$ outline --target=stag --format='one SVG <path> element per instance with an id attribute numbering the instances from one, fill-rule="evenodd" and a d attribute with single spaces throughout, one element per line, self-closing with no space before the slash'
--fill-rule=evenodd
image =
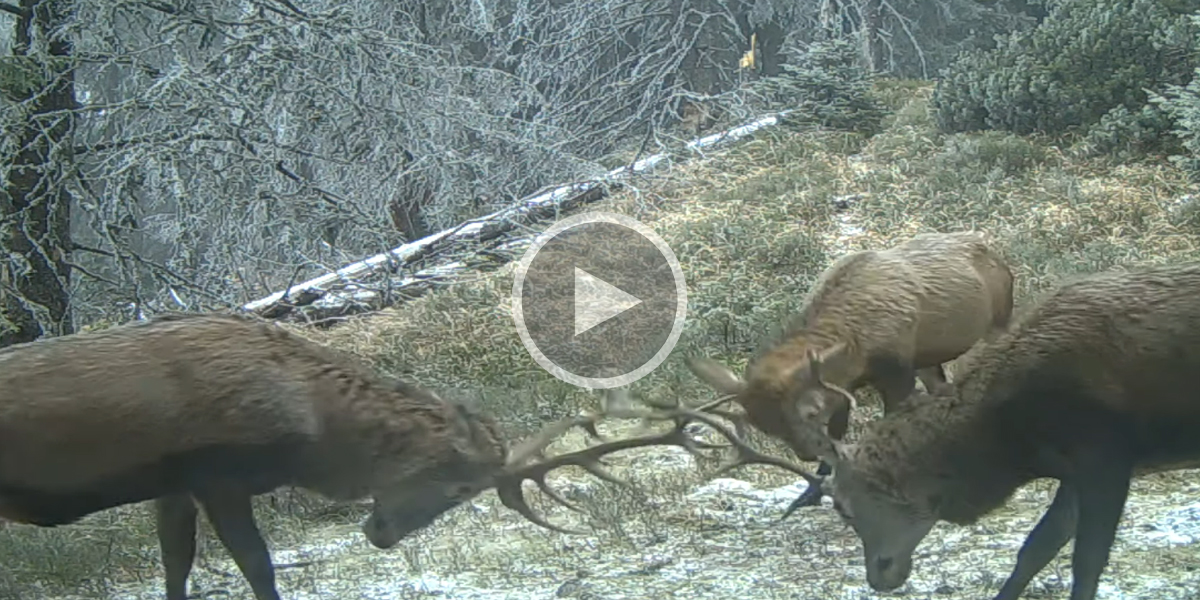
<path id="1" fill-rule="evenodd" d="M 751 450 L 702 410 L 639 412 L 631 408 L 616 411 L 634 418 L 677 421 L 668 433 L 609 442 L 546 459 L 544 449 L 566 431 L 579 426 L 598 438 L 595 424 L 604 414 L 585 415 L 557 422 L 508 451 L 493 420 L 464 404 L 444 400 L 435 393 L 370 371 L 358 360 L 312 342 L 275 325 L 240 315 L 174 315 L 160 316 L 146 322 L 11 346 L 0 350 L 0 518 L 49 528 L 74 523 L 84 516 L 122 505 L 154 499 L 168 600 L 184 600 L 194 557 L 198 503 L 259 600 L 278 600 L 274 568 L 252 513 L 251 497 L 285 486 L 300 487 L 341 502 L 370 496 L 373 505 L 362 530 L 371 544 L 384 550 L 486 490 L 494 487 L 501 502 L 537 525 L 565 533 L 577 533 L 550 523 L 531 510 L 520 486 L 531 479 L 552 498 L 578 511 L 544 482 L 554 468 L 574 464 L 610 482 L 623 483 L 600 468 L 600 458 L 612 452 L 649 445 L 681 445 L 693 453 L 705 447 L 684 434 L 684 425 L 697 420 L 725 433 L 744 461 L 786 465 Z"/>
<path id="2" fill-rule="evenodd" d="M 1071 600 L 1094 600 L 1122 515 L 1133 476 L 1200 466 L 1200 396 L 1195 387 L 1200 358 L 1200 262 L 1090 275 L 1060 286 L 1002 337 L 985 346 L 958 381 L 869 425 L 855 445 L 828 440 L 821 453 L 835 468 L 823 486 L 838 512 L 863 543 L 868 584 L 877 591 L 898 589 L 909 578 L 914 550 L 938 521 L 969 525 L 1005 504 L 1019 487 L 1039 477 L 1059 481 L 1054 500 L 1019 549 L 1015 566 L 994 600 L 1014 600 L 1073 537 Z"/>
<path id="3" fill-rule="evenodd" d="M 765 433 L 785 441 L 801 460 L 818 460 L 817 451 L 825 438 L 843 439 L 856 398 L 851 393 L 868 384 L 881 392 L 885 415 L 900 406 L 912 393 L 918 376 L 928 390 L 948 382 L 942 364 L 963 354 L 981 339 L 992 340 L 1007 327 L 1013 309 L 1013 277 L 1005 261 L 979 232 L 923 233 L 887 250 L 856 252 L 840 258 L 824 272 L 810 293 L 796 323 L 775 344 L 750 362 L 744 378 L 709 358 L 689 357 L 686 364 L 699 378 L 723 394 L 733 396 L 745 411 L 748 422 Z M 820 502 L 820 486 L 810 486 L 785 512 L 784 519 L 798 508 Z M 826 477 L 833 467 L 822 460 L 816 475 Z"/>

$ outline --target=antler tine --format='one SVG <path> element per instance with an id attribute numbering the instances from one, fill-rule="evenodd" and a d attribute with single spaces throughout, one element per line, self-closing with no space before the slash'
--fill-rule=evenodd
<path id="1" fill-rule="evenodd" d="M 696 407 L 692 410 L 717 416 L 730 421 L 734 424 L 734 431 L 738 438 L 744 438 L 748 427 L 747 415 L 743 412 L 735 412 L 730 410 L 718 409 L 716 407 L 734 400 L 737 396 L 732 394 L 722 396 L 714 400 Z"/>
<path id="2" fill-rule="evenodd" d="M 745 417 L 741 414 L 716 409 L 716 407 L 736 398 L 732 395 L 727 395 L 694 408 L 683 407 L 677 400 L 672 406 L 662 402 L 651 405 L 665 410 L 648 417 L 656 419 L 676 419 L 676 426 L 672 432 L 663 435 L 673 437 L 677 433 L 681 435 L 680 439 L 657 443 L 677 443 L 695 454 L 695 449 L 699 448 L 712 449 L 734 447 L 738 453 L 738 459 L 720 468 L 718 474 L 727 472 L 737 467 L 755 464 L 764 464 L 784 469 L 801 476 L 811 485 L 820 486 L 822 479 L 790 461 L 762 453 L 750 446 L 742 440 L 742 427 L 745 423 Z M 720 445 L 698 442 L 683 434 L 684 427 L 692 421 L 700 422 L 715 430 L 729 441 L 729 445 Z M 609 414 L 624 418 L 647 418 L 647 414 L 636 410 L 626 410 Z M 725 418 L 735 423 L 735 431 L 731 431 L 713 418 L 715 416 Z"/>
<path id="3" fill-rule="evenodd" d="M 627 482 L 614 476 L 603 468 L 601 459 L 608 454 L 638 447 L 661 445 L 678 445 L 694 455 L 700 455 L 700 449 L 722 449 L 733 446 L 739 455 L 734 461 L 720 468 L 717 473 L 723 473 L 738 467 L 753 464 L 766 464 L 787 470 L 801 476 L 812 485 L 820 485 L 821 479 L 789 461 L 761 453 L 744 442 L 739 435 L 719 422 L 717 417 L 730 419 L 740 431 L 744 419 L 741 415 L 715 408 L 732 399 L 731 395 L 691 408 L 683 406 L 677 401 L 672 405 L 661 403 L 652 404 L 650 411 L 628 407 L 613 407 L 606 411 L 562 420 L 547 427 L 532 438 L 514 448 L 501 474 L 497 476 L 496 489 L 501 502 L 530 521 L 549 530 L 564 533 L 581 533 L 554 525 L 537 515 L 529 505 L 521 486 L 525 480 L 531 480 L 552 499 L 573 511 L 584 512 L 554 491 L 545 480 L 551 471 L 564 466 L 577 466 L 605 481 L 622 486 L 631 486 Z M 663 433 L 608 441 L 576 451 L 548 458 L 541 454 L 549 444 L 574 427 L 583 427 L 593 438 L 604 439 L 596 429 L 596 422 L 604 417 L 676 422 L 671 430 Z M 693 439 L 685 430 L 691 422 L 699 422 L 712 428 L 728 440 L 729 444 L 713 444 Z M 536 456 L 541 460 L 525 465 L 527 460 Z"/>
<path id="4" fill-rule="evenodd" d="M 738 451 L 738 458 L 718 469 L 717 474 L 723 474 L 737 467 L 755 464 L 763 464 L 773 466 L 787 470 L 801 476 L 811 485 L 821 486 L 821 478 L 812 474 L 802 467 L 784 459 L 764 454 L 751 447 L 733 432 L 707 414 L 688 409 L 679 409 L 680 413 L 687 419 L 698 421 L 712 428 L 728 440 L 733 447 Z"/>
<path id="5" fill-rule="evenodd" d="M 779 520 L 781 521 L 785 520 L 799 508 L 806 505 L 808 500 L 806 497 L 807 494 L 801 493 L 791 502 Z"/>
<path id="6" fill-rule="evenodd" d="M 605 481 L 622 486 L 631 486 L 628 482 L 621 480 L 602 468 L 601 457 L 623 450 L 652 445 L 679 445 L 692 454 L 699 454 L 700 449 L 712 449 L 729 447 L 696 441 L 686 433 L 685 428 L 692 419 L 687 414 L 676 411 L 652 411 L 622 408 L 609 411 L 603 414 L 594 414 L 562 420 L 547 427 L 531 439 L 522 443 L 512 451 L 502 473 L 497 476 L 497 493 L 502 503 L 537 525 L 562 533 L 581 533 L 553 525 L 536 514 L 528 504 L 521 486 L 524 480 L 531 480 L 553 500 L 577 512 L 584 512 L 551 489 L 545 479 L 551 471 L 564 466 L 577 466 Z M 524 464 L 530 457 L 537 456 L 556 438 L 576 426 L 583 427 L 595 438 L 602 438 L 595 429 L 596 421 L 605 417 L 631 419 L 676 420 L 675 426 L 669 431 L 653 435 L 613 440 L 568 453 L 548 458 L 529 464 Z"/>
<path id="7" fill-rule="evenodd" d="M 571 429 L 577 427 L 583 428 L 592 438 L 602 438 L 596 428 L 596 422 L 603 416 L 598 414 L 586 414 L 560 420 L 544 428 L 536 435 L 520 443 L 510 450 L 506 464 L 506 468 L 519 466 L 531 458 L 542 454 L 547 446 Z"/>
<path id="8" fill-rule="evenodd" d="M 581 532 L 560 527 L 553 524 L 540 517 L 528 504 L 520 486 L 521 480 L 517 480 L 514 486 L 504 482 L 496 486 L 496 490 L 501 503 L 505 506 L 516 511 L 526 519 L 540 526 L 550 530 L 566 534 L 580 534 Z M 573 505 L 567 504 L 568 507 L 578 511 Z"/>

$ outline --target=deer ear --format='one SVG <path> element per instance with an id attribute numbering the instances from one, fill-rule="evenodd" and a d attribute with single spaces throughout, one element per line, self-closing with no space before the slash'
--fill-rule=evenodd
<path id="1" fill-rule="evenodd" d="M 684 362 L 688 367 L 699 379 L 723 394 L 730 395 L 738 395 L 745 387 L 744 380 L 727 367 L 714 360 L 702 357 L 687 357 Z"/>
<path id="2" fill-rule="evenodd" d="M 810 349 L 806 351 L 806 356 L 808 363 L 808 376 L 812 382 L 821 382 L 821 371 L 823 359 L 816 351 Z"/>
<path id="3" fill-rule="evenodd" d="M 837 361 L 848 346 L 845 342 L 838 342 L 820 351 L 810 349 L 806 351 L 806 357 L 809 365 L 808 374 L 812 381 L 821 382 L 821 374 L 823 367 L 832 361 Z"/>
<path id="4" fill-rule="evenodd" d="M 457 453 L 464 455 L 473 455 L 479 453 L 482 448 L 495 445 L 496 441 L 492 436 L 492 432 L 486 418 L 482 418 L 474 413 L 468 406 L 458 402 L 452 402 L 454 410 L 448 424 L 453 434 L 450 438 L 451 444 Z"/>
<path id="5" fill-rule="evenodd" d="M 847 344 L 844 342 L 838 342 L 821 351 L 819 355 L 822 362 L 828 362 L 832 359 L 836 358 L 847 349 Z"/>

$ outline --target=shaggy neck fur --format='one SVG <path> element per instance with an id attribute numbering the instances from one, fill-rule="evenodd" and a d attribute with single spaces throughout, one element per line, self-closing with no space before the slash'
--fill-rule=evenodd
<path id="1" fill-rule="evenodd" d="M 845 343 L 846 347 L 823 363 L 822 378 L 826 383 L 847 387 L 860 377 L 862 361 L 854 359 L 857 349 L 856 341 L 852 336 L 828 332 L 823 329 L 808 328 L 791 332 L 787 336 L 754 360 L 749 366 L 747 377 L 750 382 L 759 384 L 761 389 L 779 388 L 786 391 L 795 387 L 799 381 L 796 377 L 796 373 L 803 373 L 809 368 L 807 354 L 810 350 L 822 352 L 839 343 Z"/>
<path id="2" fill-rule="evenodd" d="M 802 381 L 796 374 L 808 372 L 807 350 L 826 350 L 839 340 L 834 336 L 815 331 L 792 332 L 793 333 L 749 364 L 747 375 L 747 387 L 737 399 L 746 412 L 750 423 L 763 432 L 788 442 L 798 457 L 804 460 L 816 460 L 815 450 L 806 446 L 789 426 L 783 408 L 789 402 L 795 402 L 797 389 Z M 852 358 L 854 347 L 849 345 L 823 367 L 822 378 L 826 383 L 845 386 L 858 377 L 859 373 L 848 373 L 848 366 L 862 364 Z"/>
<path id="3" fill-rule="evenodd" d="M 314 396 L 320 398 L 321 433 L 310 447 L 297 474 L 298 484 L 333 499 L 357 499 L 367 495 L 372 485 L 382 476 L 391 481 L 399 481 L 438 467 L 478 459 L 502 465 L 506 451 L 493 422 L 456 402 L 449 402 L 428 391 L 391 377 L 381 377 L 325 348 L 301 342 L 315 355 L 311 380 L 318 389 Z"/>
<path id="4" fill-rule="evenodd" d="M 1022 460 L 1013 433 L 996 426 L 991 403 L 963 400 L 955 390 L 945 390 L 938 396 L 925 396 L 909 408 L 870 424 L 856 448 L 854 469 L 865 474 L 893 496 L 935 511 L 940 519 L 957 524 L 969 524 L 1003 505 L 1020 486 L 1034 478 Z"/>

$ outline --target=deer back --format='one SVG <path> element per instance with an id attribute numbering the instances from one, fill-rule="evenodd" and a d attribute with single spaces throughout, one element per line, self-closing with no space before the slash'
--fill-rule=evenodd
<path id="1" fill-rule="evenodd" d="M 1107 409 L 1134 415 L 1140 420 L 1167 419 L 1200 415 L 1200 397 L 1194 393 L 1195 373 L 1200 366 L 1200 274 L 1200 262 L 1137 269 L 1130 272 L 1115 271 L 1093 274 L 1065 283 L 1047 297 L 990 351 L 982 354 L 961 387 L 964 396 L 999 402 L 1017 389 L 1047 388 L 1068 381 L 1084 395 L 1103 403 Z"/>
<path id="2" fill-rule="evenodd" d="M 314 350 L 303 340 L 274 330 L 274 326 L 232 316 L 209 315 L 158 319 L 143 323 L 17 345 L 0 350 L 0 483 L 54 490 L 103 478 L 164 457 L 208 446 L 268 444 L 277 440 L 318 436 L 322 426 L 322 398 L 334 397 L 336 391 L 314 371 Z"/>
<path id="3" fill-rule="evenodd" d="M 845 349 L 825 358 L 823 377 L 836 385 L 850 385 L 865 373 L 867 356 L 882 351 L 902 353 L 911 348 L 919 323 L 921 284 L 908 263 L 901 257 L 884 252 L 868 250 L 852 253 L 838 259 L 824 271 L 805 299 L 805 307 L 779 341 L 760 354 L 748 368 L 770 374 L 780 374 L 804 368 L 807 351 L 821 351 L 841 343 Z"/>
<path id="4" fill-rule="evenodd" d="M 918 325 L 914 342 L 913 359 L 916 366 L 929 366 L 949 361 L 959 356 L 981 339 L 992 337 L 1006 326 L 1011 316 L 1013 279 L 1010 271 L 1002 257 L 988 246 L 984 236 L 976 232 L 919 234 L 906 242 L 885 252 L 903 260 L 910 268 L 907 272 L 919 285 Z"/>

